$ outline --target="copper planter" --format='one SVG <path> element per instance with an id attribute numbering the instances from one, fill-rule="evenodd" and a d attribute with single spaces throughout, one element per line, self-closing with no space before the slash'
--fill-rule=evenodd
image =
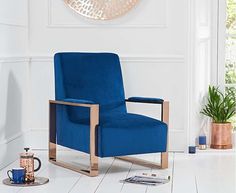
<path id="1" fill-rule="evenodd" d="M 230 123 L 212 123 L 211 132 L 211 143 L 210 147 L 214 149 L 231 149 L 232 147 L 232 124 Z"/>

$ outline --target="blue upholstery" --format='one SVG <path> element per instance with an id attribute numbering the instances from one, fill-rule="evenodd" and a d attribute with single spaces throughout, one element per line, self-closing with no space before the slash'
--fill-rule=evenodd
<path id="1" fill-rule="evenodd" d="M 129 99 L 125 101 L 134 102 L 148 103 L 152 103 L 161 104 L 165 101 L 162 99 L 158 98 L 154 98 L 140 97 L 129 97 L 131 98 L 127 98 Z"/>
<path id="2" fill-rule="evenodd" d="M 76 103 L 93 104 L 99 104 L 99 125 L 97 129 L 97 156 L 102 157 L 117 156 L 135 154 L 162 152 L 166 152 L 167 138 L 167 125 L 159 120 L 140 115 L 127 113 L 125 101 L 125 97 L 119 57 L 115 54 L 109 53 L 57 53 L 54 58 L 55 72 L 55 84 L 56 100 Z M 89 108 L 85 107 L 73 107 L 61 105 L 57 105 L 56 112 L 57 143 L 70 148 L 89 153 Z"/>
<path id="3" fill-rule="evenodd" d="M 98 129 L 98 145 L 99 143 L 98 150 L 100 157 L 117 156 L 136 154 L 145 153 L 162 152 L 166 151 L 167 128 L 166 124 L 160 121 L 141 115 L 127 113 L 115 116 L 111 116 L 101 117 L 100 122 L 100 126 Z"/>
<path id="4" fill-rule="evenodd" d="M 61 101 L 73 103 L 90 104 L 95 104 L 95 102 L 89 100 L 77 99 L 66 98 Z"/>

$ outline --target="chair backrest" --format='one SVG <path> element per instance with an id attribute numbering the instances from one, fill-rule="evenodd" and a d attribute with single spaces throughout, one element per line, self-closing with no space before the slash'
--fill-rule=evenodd
<path id="1" fill-rule="evenodd" d="M 104 114 L 109 113 L 122 113 L 126 112 L 125 97 L 121 70 L 120 63 L 118 55 L 111 53 L 82 53 L 70 52 L 68 53 L 59 53 L 55 54 L 54 58 L 55 76 L 55 94 L 56 100 L 62 100 L 66 98 L 80 99 L 91 100 L 100 105 L 100 113 Z M 71 115 L 76 119 L 77 115 Z M 82 112 L 73 112 L 76 114 Z"/>

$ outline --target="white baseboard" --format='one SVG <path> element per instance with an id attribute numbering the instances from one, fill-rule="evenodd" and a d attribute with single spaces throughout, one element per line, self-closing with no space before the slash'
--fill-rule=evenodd
<path id="1" fill-rule="evenodd" d="M 38 129 L 39 128 L 35 129 L 31 129 L 28 135 L 29 135 L 30 140 L 29 141 L 29 145 L 31 149 L 48 150 L 48 141 L 49 136 L 48 129 L 44 128 Z"/>
<path id="2" fill-rule="evenodd" d="M 31 136 L 30 137 L 25 137 L 31 140 L 29 140 L 29 144 L 28 146 L 32 149 L 48 150 L 48 129 L 44 128 L 40 129 L 33 129 L 29 132 L 26 134 Z M 184 134 L 185 134 L 183 130 L 176 130 L 172 129 L 174 130 L 170 130 L 169 135 L 169 151 L 178 152 L 187 152 L 187 145 L 185 144 L 185 140 L 182 140 L 185 138 Z M 234 132 L 233 135 L 233 146 L 234 148 L 230 150 L 228 150 L 229 152 L 236 151 L 236 132 Z M 202 152 L 220 152 L 219 150 L 209 149 L 207 150 L 209 151 L 199 151 Z M 222 151 L 226 152 L 225 150 Z"/>
<path id="3" fill-rule="evenodd" d="M 169 151 L 176 152 L 186 152 L 186 135 L 184 131 L 185 130 L 177 130 L 173 129 L 169 131 Z"/>
<path id="4" fill-rule="evenodd" d="M 27 143 L 26 132 L 22 132 L 22 134 L 20 135 L 15 136 L 15 137 L 5 141 L 1 143 L 0 148 L 0 169 L 4 168 L 5 167 L 14 161 L 19 158 L 19 153 L 24 151 L 24 148 Z"/>
<path id="5" fill-rule="evenodd" d="M 49 134 L 48 129 L 44 128 L 38 129 L 31 129 L 29 135 L 30 133 L 30 145 L 31 149 L 35 149 L 46 150 L 48 149 L 48 140 Z M 178 152 L 182 152 L 184 151 L 186 146 L 184 138 L 184 131 L 182 130 L 170 130 L 169 137 L 169 150 L 172 151 Z M 177 144 L 179 145 L 176 145 Z"/>

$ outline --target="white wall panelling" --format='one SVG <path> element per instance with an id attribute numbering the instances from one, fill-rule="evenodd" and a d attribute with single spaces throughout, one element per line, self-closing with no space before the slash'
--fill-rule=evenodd
<path id="1" fill-rule="evenodd" d="M 25 27 L 21 27 L 3 24 L 0 24 L 0 43 L 1 41 L 0 48 L 0 57 L 11 56 L 23 56 L 27 55 L 28 47 L 28 29 Z"/>
<path id="2" fill-rule="evenodd" d="M 21 151 L 26 143 L 24 135 L 28 130 L 29 126 L 28 122 L 29 120 L 29 111 L 28 107 L 29 103 L 29 70 L 28 66 L 29 58 L 27 57 L 5 57 L 0 59 L 0 107 L 1 111 L 0 118 L 0 144 L 1 148 L 0 153 L 0 168 L 6 165 L 17 157 L 19 152 Z"/>
<path id="3" fill-rule="evenodd" d="M 30 0 L 30 48 L 32 57 L 30 67 L 31 83 L 31 120 L 30 127 L 35 136 L 39 133 L 47 135 L 48 121 L 48 99 L 54 98 L 54 89 L 53 66 L 52 55 L 57 52 L 62 51 L 67 51 L 114 52 L 119 54 L 121 58 L 125 84 L 126 96 L 139 95 L 154 97 L 159 96 L 171 101 L 171 122 L 170 126 L 171 130 L 170 141 L 172 150 L 183 150 L 186 143 L 188 92 L 187 65 L 185 53 L 187 49 L 187 28 L 188 8 L 185 7 L 189 0 L 172 1 L 174 0 L 140 0 L 140 3 L 131 12 L 124 16 L 115 20 L 107 21 L 95 21 L 84 18 L 68 8 L 62 0 Z M 156 107 L 145 106 L 147 107 L 130 107 L 131 109 L 137 111 L 156 117 L 159 113 Z"/>
<path id="4" fill-rule="evenodd" d="M 120 56 L 120 61 L 123 62 L 140 63 L 147 63 L 145 62 L 152 63 L 184 63 L 185 61 L 184 56 L 182 55 L 165 55 L 155 56 L 157 55 L 152 56 L 148 56 L 140 55 L 136 56 L 132 55 L 133 56 Z M 29 58 L 30 62 L 34 63 L 35 62 L 46 62 L 53 63 L 53 57 L 48 55 L 47 56 L 39 55 L 41 56 L 31 55 Z"/>
<path id="5" fill-rule="evenodd" d="M 27 3 L 28 5 L 28 0 L 20 0 L 22 1 L 14 0 L 7 1 L 3 0 L 0 0 L 0 24 L 1 24 L 18 27 L 27 27 L 28 25 L 28 8 Z M 12 14 L 13 13 L 15 14 Z"/>
<path id="6" fill-rule="evenodd" d="M 6 1 L 4 0 L 0 0 L 0 5 L 1 3 L 0 10 L 0 43 L 1 41 L 0 48 L 0 57 L 11 56 L 25 56 L 27 51 L 28 51 L 28 1 L 26 0 L 19 1 L 17 0 Z"/>
<path id="7" fill-rule="evenodd" d="M 184 92 L 180 92 L 176 93 L 176 89 L 182 89 L 182 85 L 186 84 L 186 77 L 181 74 L 184 70 L 184 57 L 179 55 L 180 56 L 155 56 L 151 57 L 143 56 L 129 56 L 121 57 L 122 68 L 125 88 L 126 93 L 126 97 L 135 96 L 139 96 L 160 97 L 170 101 L 171 102 L 170 121 L 170 149 L 178 151 L 183 150 L 185 144 L 185 140 L 181 140 L 185 137 L 185 119 L 186 113 L 185 111 L 187 103 L 182 102 L 186 100 L 186 96 Z M 35 148 L 47 148 L 46 138 L 48 140 L 48 100 L 54 98 L 54 81 L 53 58 L 49 56 L 33 56 L 31 59 L 31 66 L 30 71 L 31 77 L 30 81 L 31 85 L 31 110 L 30 108 L 31 118 L 30 128 L 33 136 L 38 136 L 38 141 L 35 137 L 31 146 Z M 129 111 L 148 115 L 156 118 L 160 116 L 159 106 L 153 105 L 139 105 L 137 104 L 133 105 L 129 104 Z M 157 76 L 163 81 L 155 81 Z M 167 75 L 167 74 L 171 74 L 171 78 Z M 183 110 L 179 114 L 179 109 Z M 172 73 L 173 70 L 176 73 Z M 42 139 L 46 139 L 43 142 Z"/>
<path id="8" fill-rule="evenodd" d="M 30 0 L 30 48 L 32 55 L 51 55 L 58 51 L 109 51 L 118 53 L 121 55 L 183 55 L 183 51 L 185 47 L 186 42 L 185 38 L 186 32 L 185 20 L 187 20 L 185 5 L 185 0 L 177 1 L 158 0 L 140 1 L 140 5 L 129 14 L 116 20 L 108 21 L 104 24 L 100 22 L 86 19 L 75 13 L 66 6 L 63 1 L 47 0 Z M 146 14 L 145 18 L 141 14 Z M 131 17 L 132 13 L 136 15 Z M 49 6 L 51 1 L 52 6 Z M 140 8 L 140 11 L 135 10 Z"/>
<path id="9" fill-rule="evenodd" d="M 14 70 L 25 75 L 29 79 L 28 88 L 28 112 L 30 117 L 26 131 L 30 129 L 31 143 L 34 148 L 47 148 L 48 122 L 48 100 L 54 98 L 54 80 L 52 55 L 57 52 L 64 51 L 117 52 L 121 57 L 125 86 L 126 96 L 140 96 L 161 97 L 170 101 L 170 146 L 172 150 L 184 150 L 188 143 L 193 143 L 194 139 L 198 133 L 201 122 L 201 116 L 199 119 L 200 100 L 206 90 L 209 79 L 209 67 L 211 62 L 208 54 L 211 50 L 212 40 L 210 28 L 212 22 L 211 18 L 212 4 L 213 0 L 181 0 L 177 1 L 171 0 L 141 0 L 138 6 L 125 16 L 111 21 L 97 21 L 85 19 L 68 8 L 62 0 L 24 0 L 25 4 L 11 3 L 4 8 L 8 10 L 10 6 L 26 6 L 29 2 L 29 26 L 25 7 L 21 9 L 23 13 L 18 18 L 17 14 L 12 18 L 11 14 L 5 14 L 0 20 L 0 40 L 5 43 L 0 45 L 0 50 L 3 57 L 9 56 L 17 56 L 18 64 L 14 64 Z M 149 106 L 129 106 L 131 111 L 137 111 L 156 117 L 159 113 L 158 108 Z M 6 64 L 13 65 L 7 58 L 3 58 L 5 65 L 0 66 L 1 73 L 6 68 Z M 24 60 L 30 60 L 26 68 Z M 18 85 L 26 79 L 18 79 Z M 28 54 L 28 42 L 30 52 Z M 28 59 L 23 58 L 30 55 Z M 26 70 L 21 72 L 22 68 Z"/>
<path id="10" fill-rule="evenodd" d="M 63 1 L 48 0 L 48 27 L 57 28 L 102 28 L 106 27 L 131 28 L 167 28 L 168 10 L 167 8 L 168 4 L 168 0 L 158 0 L 158 4 L 156 0 L 140 1 L 128 14 L 115 20 L 107 21 L 96 21 L 89 19 L 84 18 L 67 7 Z"/>
<path id="11" fill-rule="evenodd" d="M 10 63 L 27 63 L 27 65 L 30 61 L 30 57 L 28 56 L 13 56 L 9 57 L 0 57 L 0 62 L 1 64 L 5 63 L 3 64 Z"/>
<path id="12" fill-rule="evenodd" d="M 19 152 L 22 152 L 26 138 L 24 136 L 24 132 L 16 137 L 11 139 L 11 140 L 4 141 L 4 143 L 1 143 L 0 146 L 0 168 L 1 170 L 4 166 L 5 167 L 18 158 L 19 158 Z"/>
<path id="13" fill-rule="evenodd" d="M 17 158 L 19 152 L 21 152 L 26 141 L 24 136 L 29 127 L 28 121 L 29 119 L 28 115 L 29 87 L 28 85 L 29 81 L 29 76 L 28 37 L 28 0 L 9 0 L 11 1 L 0 0 L 0 52 L 0 129 L 0 169 Z"/>
<path id="14" fill-rule="evenodd" d="M 189 49 L 190 73 L 189 79 L 190 83 L 189 88 L 189 126 L 187 138 L 190 145 L 194 145 L 196 142 L 196 137 L 200 134 L 204 134 L 202 133 L 208 134 L 209 130 L 209 124 L 208 120 L 204 116 L 200 114 L 204 102 L 204 98 L 208 90 L 208 86 L 213 82 L 212 75 L 212 67 L 217 65 L 213 64 L 212 55 L 213 51 L 212 47 L 214 39 L 212 30 L 213 22 L 213 14 L 217 8 L 217 1 L 209 0 L 193 0 L 190 4 L 190 33 L 189 40 L 191 45 Z"/>

